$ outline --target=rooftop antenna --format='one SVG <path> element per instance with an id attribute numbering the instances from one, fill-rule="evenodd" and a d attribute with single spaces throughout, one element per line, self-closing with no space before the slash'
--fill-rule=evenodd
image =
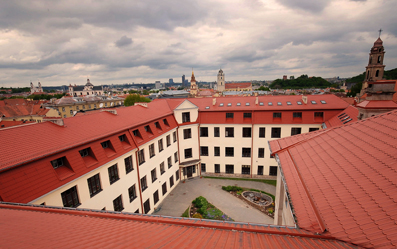
<path id="1" fill-rule="evenodd" d="M 379 37 L 380 39 L 381 32 L 384 30 L 380 29 L 379 29 Z"/>

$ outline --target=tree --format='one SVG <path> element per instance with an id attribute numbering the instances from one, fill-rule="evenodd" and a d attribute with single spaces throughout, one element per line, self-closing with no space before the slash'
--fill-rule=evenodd
<path id="1" fill-rule="evenodd" d="M 262 86 L 260 87 L 256 90 L 265 91 L 269 91 L 271 90 L 267 87 Z"/>
<path id="2" fill-rule="evenodd" d="M 350 91 L 347 95 L 347 96 L 354 97 L 355 97 L 358 92 L 359 94 L 362 88 L 362 82 L 360 82 L 351 87 Z"/>
<path id="3" fill-rule="evenodd" d="M 128 96 L 127 96 L 124 101 L 124 106 L 131 106 L 135 104 L 137 102 L 150 102 L 150 99 L 143 97 L 138 94 L 132 94 Z"/>

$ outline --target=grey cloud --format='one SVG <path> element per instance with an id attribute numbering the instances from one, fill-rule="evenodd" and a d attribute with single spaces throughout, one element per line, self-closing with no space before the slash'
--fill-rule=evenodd
<path id="1" fill-rule="evenodd" d="M 307 11 L 315 13 L 320 12 L 332 1 L 330 0 L 298 0 L 300 1 L 294 0 L 278 0 L 281 4 L 290 8 L 297 8 Z"/>
<path id="2" fill-rule="evenodd" d="M 119 40 L 118 39 L 115 43 L 116 46 L 120 48 L 121 47 L 123 47 L 129 45 L 133 43 L 132 39 L 124 35 L 125 36 L 122 36 Z"/>

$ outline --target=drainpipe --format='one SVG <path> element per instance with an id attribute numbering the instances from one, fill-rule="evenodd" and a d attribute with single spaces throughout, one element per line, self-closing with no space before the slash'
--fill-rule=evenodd
<path id="1" fill-rule="evenodd" d="M 139 167 L 138 155 L 138 151 L 140 151 L 139 146 L 138 146 L 130 129 L 128 129 L 128 130 L 137 149 L 135 153 L 136 162 L 137 168 L 136 166 L 137 170 L 138 183 L 139 189 L 139 193 L 141 206 L 142 214 L 144 213 L 143 205 L 142 194 L 141 184 L 140 180 Z"/>
<path id="2" fill-rule="evenodd" d="M 253 173 L 252 173 L 253 171 L 253 164 L 254 148 L 253 144 L 254 136 L 254 129 L 253 131 L 254 125 L 254 121 L 253 123 L 254 115 L 253 116 L 254 112 L 255 111 L 251 111 L 251 124 L 252 122 L 251 130 L 251 134 L 252 132 L 251 137 L 252 135 L 251 140 L 251 160 L 250 175 L 252 179 L 253 177 L 252 178 Z"/>

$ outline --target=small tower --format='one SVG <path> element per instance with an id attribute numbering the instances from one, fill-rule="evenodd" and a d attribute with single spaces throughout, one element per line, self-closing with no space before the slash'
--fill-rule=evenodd
<path id="1" fill-rule="evenodd" d="M 195 78 L 194 73 L 194 72 L 192 69 L 191 84 L 190 91 L 190 95 L 195 96 L 197 96 L 198 91 Z"/>
<path id="2" fill-rule="evenodd" d="M 225 75 L 222 69 L 220 69 L 217 76 L 217 88 L 216 90 L 221 92 L 225 90 Z"/>

